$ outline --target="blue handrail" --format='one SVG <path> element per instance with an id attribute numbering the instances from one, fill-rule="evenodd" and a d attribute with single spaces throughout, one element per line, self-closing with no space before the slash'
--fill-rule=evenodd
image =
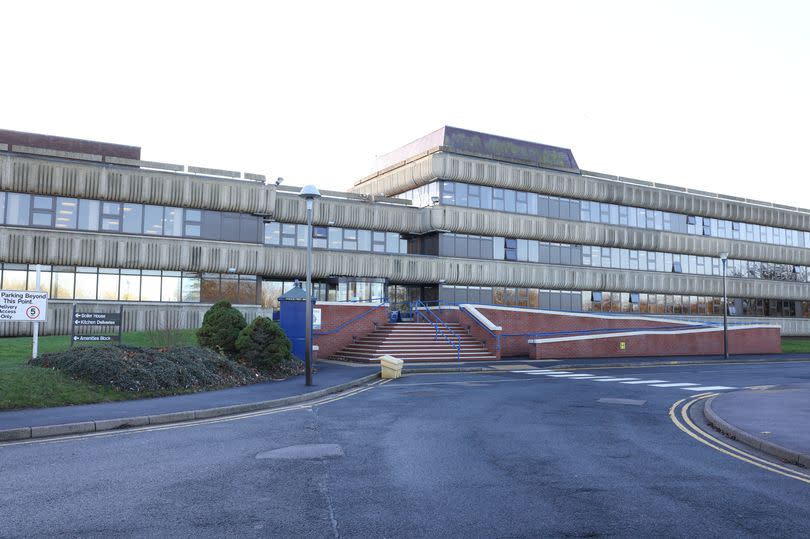
<path id="1" fill-rule="evenodd" d="M 460 336 L 451 330 L 441 318 L 433 312 L 430 309 L 426 304 L 419 300 L 415 302 L 417 309 L 411 309 L 418 314 L 417 315 L 422 317 L 426 322 L 430 323 L 434 326 L 435 334 L 434 339 L 437 340 L 440 332 L 450 345 L 455 347 L 457 352 L 457 361 L 460 362 Z M 439 324 L 441 324 L 450 334 L 456 338 L 456 344 L 453 343 L 444 330 L 440 329 Z M 430 320 L 423 312 L 418 309 L 421 306 L 425 311 L 433 316 L 436 320 L 435 322 Z"/>
<path id="2" fill-rule="evenodd" d="M 471 313 L 461 304 L 459 304 L 459 310 L 467 313 L 469 317 L 473 319 L 478 325 L 484 329 L 494 338 L 496 345 L 496 352 L 500 350 L 501 346 L 501 341 L 500 343 L 501 336 L 500 334 L 496 334 L 482 323 L 478 318 Z"/>
<path id="3" fill-rule="evenodd" d="M 386 305 L 384 302 L 350 319 L 331 330 L 327 331 L 321 331 L 313 332 L 314 335 L 327 335 L 337 333 L 341 329 L 352 322 L 356 321 L 365 317 L 374 311 Z"/>

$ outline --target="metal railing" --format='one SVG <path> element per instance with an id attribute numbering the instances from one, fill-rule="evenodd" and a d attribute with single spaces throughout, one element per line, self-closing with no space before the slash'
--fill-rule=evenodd
<path id="1" fill-rule="evenodd" d="M 435 332 L 433 340 L 438 340 L 440 334 L 444 337 L 447 342 L 456 349 L 457 355 L 457 361 L 460 362 L 461 340 L 460 336 L 447 326 L 447 324 L 422 301 L 418 300 L 412 303 L 412 310 L 416 316 L 420 316 L 428 323 L 433 324 Z M 430 315 L 436 320 L 431 320 L 425 313 Z M 455 338 L 456 342 L 452 342 L 451 336 Z"/>
<path id="2" fill-rule="evenodd" d="M 387 303 L 383 303 L 371 308 L 360 314 L 344 322 L 335 328 L 331 330 L 325 331 L 317 331 L 313 332 L 313 335 L 328 335 L 337 333 L 344 327 L 351 323 L 359 320 L 369 315 L 373 312 L 380 308 L 387 307 Z"/>
<path id="3" fill-rule="evenodd" d="M 465 308 L 463 304 L 459 304 L 459 311 L 467 314 L 471 318 L 482 328 L 490 335 L 494 338 L 495 344 L 496 355 L 500 355 L 499 354 L 501 347 L 501 334 L 499 333 L 497 334 L 494 332 L 484 324 L 473 314 L 467 309 Z M 484 314 L 478 313 L 482 316 Z"/>

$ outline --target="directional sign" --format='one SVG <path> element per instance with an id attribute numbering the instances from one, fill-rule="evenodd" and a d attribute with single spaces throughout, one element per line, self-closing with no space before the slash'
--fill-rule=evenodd
<path id="1" fill-rule="evenodd" d="M 121 319 L 121 315 L 118 313 L 96 313 L 78 312 L 74 314 L 74 325 L 81 326 L 115 326 L 120 325 Z"/>
<path id="2" fill-rule="evenodd" d="M 121 342 L 122 338 L 123 322 L 123 306 L 119 306 L 118 313 L 104 312 L 77 312 L 77 304 L 74 304 L 71 318 L 72 322 L 72 327 L 70 344 L 72 347 L 74 343 L 86 343 L 95 342 L 100 343 Z M 77 334 L 76 328 L 80 328 L 85 327 L 101 330 L 107 328 L 118 328 L 115 334 Z"/>
<path id="3" fill-rule="evenodd" d="M 74 342 L 118 342 L 120 339 L 118 335 L 74 335 L 72 338 Z"/>
<path id="4" fill-rule="evenodd" d="M 43 292 L 0 290 L 0 321 L 23 321 L 42 322 L 46 320 L 48 294 Z"/>

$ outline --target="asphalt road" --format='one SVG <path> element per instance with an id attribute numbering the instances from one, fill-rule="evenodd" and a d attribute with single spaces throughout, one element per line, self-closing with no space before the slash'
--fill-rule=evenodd
<path id="1" fill-rule="evenodd" d="M 415 375 L 317 406 L 207 424 L 111 434 L 60 441 L 0 446 L 0 537 L 77 536 L 332 537 L 807 537 L 810 526 L 810 485 L 761 469 L 705 446 L 680 431 L 667 416 L 672 403 L 698 393 L 683 388 L 729 387 L 806 382 L 810 377 L 810 363 L 583 370 L 585 374 L 639 380 L 579 379 L 526 373 Z M 697 385 L 668 388 L 622 382 L 649 380 Z M 305 444 L 276 455 L 272 450 Z"/>

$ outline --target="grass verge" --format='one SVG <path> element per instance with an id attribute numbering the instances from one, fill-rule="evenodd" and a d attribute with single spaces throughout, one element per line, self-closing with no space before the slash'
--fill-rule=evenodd
<path id="1" fill-rule="evenodd" d="M 12 337 L 0 339 L 0 409 L 36 408 L 80 404 L 126 400 L 177 393 L 177 391 L 169 392 L 158 392 L 132 393 L 117 391 L 111 388 L 74 380 L 56 371 L 27 365 L 31 353 L 32 337 Z M 122 342 L 129 345 L 151 347 L 196 345 L 195 330 L 171 330 L 166 332 L 132 332 L 123 334 Z M 39 353 L 65 351 L 69 345 L 69 336 L 44 336 L 39 338 Z"/>
<path id="2" fill-rule="evenodd" d="M 810 353 L 810 339 L 798 338 L 782 338 L 782 353 Z"/>

